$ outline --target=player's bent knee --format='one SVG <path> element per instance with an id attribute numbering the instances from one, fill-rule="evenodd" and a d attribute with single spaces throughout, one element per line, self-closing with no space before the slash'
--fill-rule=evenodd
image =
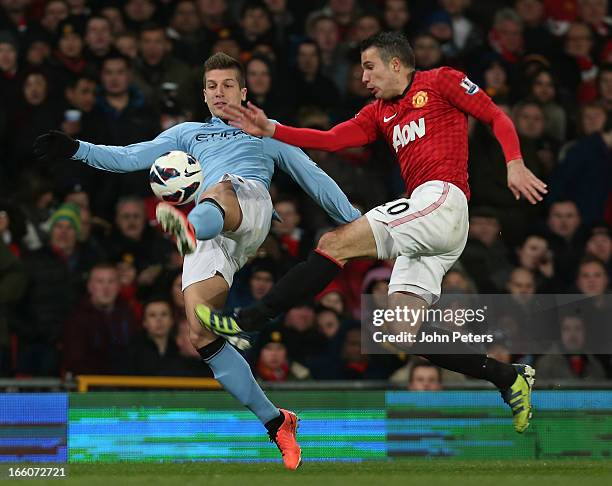
<path id="1" fill-rule="evenodd" d="M 317 249 L 326 255 L 330 256 L 337 259 L 342 255 L 339 254 L 342 248 L 342 243 L 336 231 L 330 231 L 322 235 L 317 245 Z"/>

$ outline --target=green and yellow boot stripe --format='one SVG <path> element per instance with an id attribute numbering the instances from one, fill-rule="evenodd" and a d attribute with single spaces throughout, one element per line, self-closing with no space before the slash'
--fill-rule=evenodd
<path id="1" fill-rule="evenodd" d="M 198 304 L 195 308 L 195 313 L 202 326 L 215 334 L 226 337 L 229 336 L 234 336 L 241 333 L 243 333 L 235 319 L 231 316 L 227 316 L 214 311 L 204 304 Z"/>
<path id="2" fill-rule="evenodd" d="M 535 370 L 531 366 L 522 364 L 514 364 L 518 375 L 512 386 L 508 389 L 501 392 L 502 398 L 510 407 L 512 411 L 514 428 L 519 433 L 523 433 L 529 426 L 529 421 L 532 416 L 531 393 L 535 380 Z"/>

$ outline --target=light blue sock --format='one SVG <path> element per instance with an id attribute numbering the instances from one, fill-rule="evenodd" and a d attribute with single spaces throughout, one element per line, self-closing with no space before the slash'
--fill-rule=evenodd
<path id="1" fill-rule="evenodd" d="M 222 209 L 216 204 L 210 201 L 205 200 L 197 205 L 195 207 L 188 215 L 188 219 L 194 227 L 197 240 L 208 240 L 213 238 L 220 234 L 223 229 L 224 219 L 224 214 Z"/>
<path id="2" fill-rule="evenodd" d="M 279 416 L 279 409 L 272 404 L 256 381 L 247 362 L 229 343 L 225 342 L 222 348 L 211 357 L 205 360 L 212 370 L 216 379 L 223 385 L 225 389 L 239 401 L 256 415 L 263 424 Z"/>

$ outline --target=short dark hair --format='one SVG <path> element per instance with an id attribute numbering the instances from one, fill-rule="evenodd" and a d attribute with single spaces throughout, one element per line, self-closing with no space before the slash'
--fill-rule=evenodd
<path id="1" fill-rule="evenodd" d="M 118 272 L 118 270 L 115 264 L 107 261 L 103 261 L 96 263 L 89 271 L 87 275 L 88 275 L 88 280 L 93 275 L 94 271 L 107 270 Z"/>
<path id="2" fill-rule="evenodd" d="M 361 42 L 360 49 L 360 53 L 372 47 L 376 47 L 378 49 L 381 59 L 386 63 L 390 62 L 392 58 L 397 57 L 403 65 L 410 68 L 414 68 L 415 64 L 415 56 L 408 40 L 404 34 L 396 32 L 380 32 Z"/>
<path id="3" fill-rule="evenodd" d="M 260 1 L 256 1 L 254 2 L 247 2 L 242 8 L 240 14 L 240 19 L 244 18 L 247 12 L 254 10 L 260 10 L 264 12 L 271 24 L 273 21 L 272 16 L 270 11 L 264 3 Z"/>
<path id="4" fill-rule="evenodd" d="M 112 50 L 107 56 L 103 58 L 102 63 L 102 69 L 106 63 L 110 61 L 119 60 L 124 62 L 128 70 L 132 70 L 132 60 L 128 57 L 118 52 L 119 51 Z"/>
<path id="5" fill-rule="evenodd" d="M 582 257 L 580 261 L 579 260 L 578 269 L 579 269 L 584 266 L 590 264 L 594 264 L 592 263 L 599 265 L 603 270 L 606 275 L 608 275 L 608 271 L 606 267 L 606 265 L 602 260 L 595 256 L 591 255 L 587 255 L 583 257 Z"/>
<path id="6" fill-rule="evenodd" d="M 66 87 L 71 89 L 75 89 L 79 82 L 84 81 L 93 83 L 97 85 L 98 81 L 94 75 L 88 73 L 73 76 L 67 81 Z M 64 1 L 60 0 L 58 1 Z"/>
<path id="7" fill-rule="evenodd" d="M 244 69 L 241 63 L 232 57 L 222 52 L 218 52 L 209 57 L 204 64 L 204 80 L 206 77 L 206 73 L 212 70 L 219 69 L 233 69 L 236 71 L 239 84 L 241 89 L 245 87 L 245 76 Z"/>
<path id="8" fill-rule="evenodd" d="M 154 32 L 161 31 L 165 39 L 167 36 L 165 27 L 160 24 L 151 21 L 146 23 L 141 27 L 139 34 L 139 37 L 142 38 L 142 35 L 147 32 Z"/>
<path id="9" fill-rule="evenodd" d="M 143 304 L 142 309 L 144 314 L 149 305 L 156 303 L 161 303 L 166 304 L 172 312 L 173 307 L 168 297 L 164 295 L 155 294 L 146 299 Z"/>
<path id="10" fill-rule="evenodd" d="M 436 370 L 438 378 L 439 383 L 442 383 L 442 373 L 440 368 L 430 362 L 424 361 L 419 360 L 413 364 L 414 365 L 410 368 L 409 377 L 409 383 L 413 382 L 415 370 L 419 368 L 428 368 Z"/>

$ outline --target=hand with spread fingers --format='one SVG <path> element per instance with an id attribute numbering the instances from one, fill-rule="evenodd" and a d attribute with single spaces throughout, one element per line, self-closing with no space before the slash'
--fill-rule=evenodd
<path id="1" fill-rule="evenodd" d="M 536 204 L 542 200 L 544 195 L 548 192 L 546 184 L 535 176 L 525 165 L 523 159 L 515 159 L 507 163 L 507 176 L 508 186 L 517 200 L 522 196 L 526 198 L 531 204 Z"/>
<path id="2" fill-rule="evenodd" d="M 273 137 L 275 130 L 275 124 L 269 120 L 263 110 L 248 102 L 246 107 L 239 105 L 229 105 L 225 106 L 224 111 L 225 116 L 230 125 L 240 129 L 253 136 L 262 137 Z"/>
<path id="3" fill-rule="evenodd" d="M 36 138 L 33 145 L 33 154 L 39 159 L 45 161 L 72 157 L 77 151 L 79 147 L 79 142 L 63 132 L 56 130 L 52 130 Z"/>

